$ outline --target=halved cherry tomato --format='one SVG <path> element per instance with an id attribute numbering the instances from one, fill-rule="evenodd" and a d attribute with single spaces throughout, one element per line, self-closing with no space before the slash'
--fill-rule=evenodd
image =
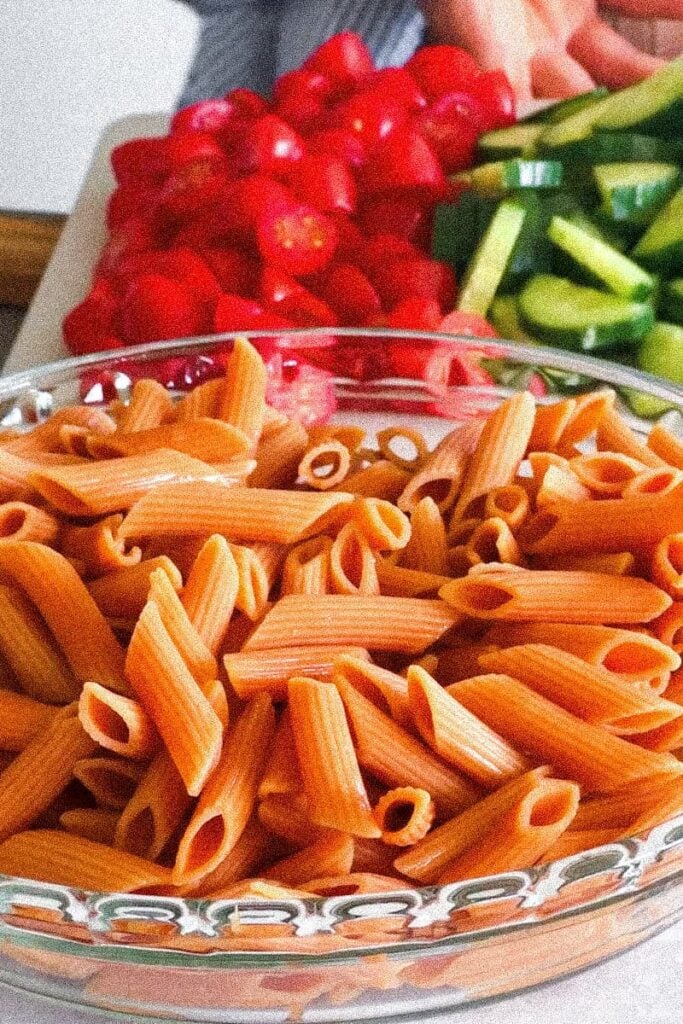
<path id="1" fill-rule="evenodd" d="M 427 105 L 427 99 L 414 78 L 405 67 L 387 67 L 375 71 L 360 88 L 364 91 L 370 91 L 376 95 L 383 95 L 406 109 L 410 111 L 417 111 Z"/>
<path id="2" fill-rule="evenodd" d="M 163 181 L 169 170 L 167 149 L 168 138 L 136 138 L 123 143 L 114 148 L 111 154 L 111 164 L 117 184 L 142 183 L 157 185 Z"/>
<path id="3" fill-rule="evenodd" d="M 423 91 L 428 100 L 433 100 L 449 92 L 467 90 L 480 73 L 479 67 L 470 54 L 456 46 L 435 45 L 419 48 L 406 64 L 406 70 L 411 74 Z"/>
<path id="4" fill-rule="evenodd" d="M 437 154 L 445 172 L 454 173 L 472 165 L 479 134 L 486 122 L 486 114 L 480 102 L 466 93 L 450 93 L 437 100 L 417 116 L 415 124 L 428 140 Z"/>
<path id="5" fill-rule="evenodd" d="M 289 175 L 288 180 L 290 186 L 299 199 L 310 203 L 322 212 L 332 212 L 339 211 L 351 213 L 356 209 L 356 186 L 355 181 L 346 164 L 340 159 L 330 155 L 321 153 L 312 153 L 306 155 L 294 165 Z"/>
<path id="6" fill-rule="evenodd" d="M 342 262 L 347 262 L 359 265 L 366 245 L 366 241 L 356 222 L 344 213 L 328 215 L 334 224 L 337 231 L 338 240 L 334 258 Z"/>
<path id="7" fill-rule="evenodd" d="M 178 134 L 169 136 L 167 150 L 169 168 L 171 172 L 183 169 L 189 164 L 200 162 L 227 170 L 228 164 L 225 153 L 214 137 L 210 133 L 197 131 Z"/>
<path id="8" fill-rule="evenodd" d="M 270 311 L 266 311 L 258 302 L 235 295 L 225 293 L 218 301 L 214 314 L 213 330 L 219 333 L 227 333 L 239 330 L 252 330 L 287 329 L 294 326 L 291 322 Z"/>
<path id="9" fill-rule="evenodd" d="M 358 136 L 367 152 L 371 151 L 375 146 L 408 120 L 408 111 L 400 104 L 383 93 L 371 91 L 357 93 L 333 109 L 331 116 L 335 123 Z"/>
<path id="10" fill-rule="evenodd" d="M 362 181 L 368 192 L 376 193 L 406 188 L 419 188 L 427 192 L 438 190 L 443 185 L 445 177 L 437 156 L 429 143 L 417 131 L 407 128 L 398 128 L 381 141 L 370 156 L 362 171 Z"/>
<path id="11" fill-rule="evenodd" d="M 173 172 L 166 180 L 159 193 L 158 208 L 178 218 L 185 218 L 197 213 L 205 207 L 214 205 L 219 199 L 229 179 L 224 171 L 216 169 L 212 161 L 196 160 Z"/>
<path id="12" fill-rule="evenodd" d="M 356 86 L 368 78 L 374 71 L 374 62 L 371 54 L 361 37 L 352 31 L 342 31 L 327 40 L 307 58 L 303 65 L 304 69 L 318 72 L 325 75 L 340 89 L 347 89 Z"/>
<path id="13" fill-rule="evenodd" d="M 185 286 L 179 282 L 156 273 L 139 275 L 131 283 L 123 299 L 121 309 L 121 329 L 124 340 L 132 344 L 191 336 L 199 333 L 206 327 L 200 305 Z"/>
<path id="14" fill-rule="evenodd" d="M 260 268 L 256 259 L 235 248 L 211 248 L 201 249 L 201 255 L 213 273 L 223 292 L 249 297 L 254 295 L 258 287 L 260 275 Z"/>
<path id="15" fill-rule="evenodd" d="M 438 330 L 440 324 L 443 318 L 440 305 L 437 300 L 418 296 L 409 296 L 398 303 L 392 310 L 387 318 L 388 326 L 395 328 L 418 330 L 430 332 Z"/>
<path id="16" fill-rule="evenodd" d="M 109 238 L 102 250 L 95 268 L 95 275 L 108 277 L 116 274 L 125 260 L 134 253 L 146 252 L 155 249 L 157 240 L 152 225 L 147 217 L 140 215 L 130 217 L 124 222 L 111 229 Z"/>
<path id="17" fill-rule="evenodd" d="M 248 131 L 243 133 L 236 156 L 240 170 L 276 177 L 286 176 L 294 163 L 301 159 L 305 150 L 305 144 L 296 131 L 283 119 L 273 114 L 266 114 L 251 124 Z"/>
<path id="18" fill-rule="evenodd" d="M 415 243 L 421 248 L 427 250 L 431 239 L 432 203 L 422 195 L 409 192 L 392 194 L 374 194 L 361 198 L 357 219 L 360 228 L 370 238 L 377 235 L 390 234 L 401 237 Z"/>
<path id="19" fill-rule="evenodd" d="M 223 289 L 206 261 L 194 251 L 184 247 L 175 247 L 155 254 L 149 261 L 148 268 L 150 272 L 157 273 L 183 284 L 194 298 L 201 303 L 203 310 L 210 315 Z"/>
<path id="20" fill-rule="evenodd" d="M 381 312 L 381 302 L 378 293 L 366 275 L 357 267 L 348 263 L 340 263 L 333 267 L 328 275 L 322 292 L 323 297 L 336 313 L 342 324 L 351 326 L 364 324 L 369 318 Z"/>
<path id="21" fill-rule="evenodd" d="M 448 264 L 424 258 L 418 259 L 399 259 L 380 269 L 375 274 L 373 280 L 386 309 L 391 309 L 407 296 L 416 296 L 437 301 L 442 310 L 453 306 L 456 290 L 454 273 Z"/>
<path id="22" fill-rule="evenodd" d="M 294 208 L 267 212 L 259 219 L 257 226 L 257 239 L 259 250 L 265 262 L 281 268 L 296 277 L 314 273 L 322 269 L 330 262 L 336 247 L 338 235 L 333 221 L 310 206 L 302 205 Z"/>
<path id="23" fill-rule="evenodd" d="M 334 326 L 338 323 L 338 318 L 328 304 L 291 276 L 273 267 L 265 267 L 261 276 L 259 295 L 265 307 L 292 321 L 297 325 L 305 327 Z"/>
<path id="24" fill-rule="evenodd" d="M 328 101 L 333 93 L 333 84 L 327 76 L 318 72 L 302 69 L 298 69 L 283 74 L 276 80 L 273 90 L 274 112 L 302 133 L 306 133 L 313 127 L 322 114 Z"/>
<path id="25" fill-rule="evenodd" d="M 118 299 L 109 282 L 104 279 L 98 279 L 84 300 L 71 309 L 64 319 L 62 325 L 63 338 L 68 349 L 75 355 L 85 354 L 103 349 L 105 340 L 113 336 L 115 327 L 115 317 L 118 310 Z"/>
<path id="26" fill-rule="evenodd" d="M 485 119 L 483 129 L 488 130 L 513 124 L 516 120 L 515 96 L 510 82 L 503 70 L 498 69 L 481 73 L 479 77 L 473 84 L 470 91 L 483 110 Z"/>
<path id="27" fill-rule="evenodd" d="M 260 94 L 250 89 L 242 87 L 238 87 L 227 93 L 224 98 L 233 104 L 239 118 L 243 119 L 253 120 L 261 116 L 269 111 L 270 105 L 267 99 Z"/>
<path id="28" fill-rule="evenodd" d="M 112 230 L 122 224 L 130 218 L 142 214 L 151 208 L 155 202 L 158 194 L 158 187 L 142 183 L 130 183 L 123 185 L 119 185 L 111 194 L 107 202 L 106 215 L 106 223 L 108 228 Z"/>
<path id="29" fill-rule="evenodd" d="M 198 132 L 204 132 L 215 133 L 228 126 L 237 117 L 237 111 L 234 103 L 227 98 L 215 98 L 198 101 L 183 108 L 174 114 L 170 126 L 170 132 L 180 134 Z"/>
<path id="30" fill-rule="evenodd" d="M 400 259 L 424 259 L 424 255 L 415 245 L 405 238 L 388 233 L 382 233 L 374 236 L 367 240 L 362 251 L 354 261 L 372 281 L 375 274 L 383 271 L 388 266 Z"/>
<path id="31" fill-rule="evenodd" d="M 328 154 L 339 158 L 352 167 L 358 167 L 362 165 L 366 158 L 365 148 L 360 137 L 350 130 L 344 129 L 327 129 L 316 132 L 308 138 L 308 146 L 309 152 L 314 152 Z"/>

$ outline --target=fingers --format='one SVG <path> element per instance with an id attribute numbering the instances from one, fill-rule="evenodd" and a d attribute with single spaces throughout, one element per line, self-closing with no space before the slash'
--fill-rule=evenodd
<path id="1" fill-rule="evenodd" d="M 536 14 L 545 28 L 546 33 L 564 48 L 570 39 L 587 18 L 593 14 L 595 10 L 594 0 L 529 0 L 529 6 Z"/>
<path id="2" fill-rule="evenodd" d="M 614 10 L 629 17 L 646 19 L 655 18 L 660 18 L 678 20 L 683 20 L 683 0 L 602 0 L 601 6 Z"/>
<path id="3" fill-rule="evenodd" d="M 601 19 L 596 17 L 586 22 L 575 34 L 570 41 L 568 47 L 569 54 L 592 74 L 597 82 L 616 88 L 624 86 L 643 79 L 663 65 L 662 60 L 638 50 Z"/>
<path id="4" fill-rule="evenodd" d="M 564 99 L 590 90 L 595 87 L 595 81 L 579 63 L 566 53 L 558 49 L 537 55 L 532 59 L 531 66 L 533 90 L 536 98 Z"/>

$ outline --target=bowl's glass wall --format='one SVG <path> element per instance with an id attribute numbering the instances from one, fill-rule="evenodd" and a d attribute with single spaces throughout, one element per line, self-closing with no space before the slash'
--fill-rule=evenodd
<path id="1" fill-rule="evenodd" d="M 540 867 L 479 880 L 381 895 L 280 902 L 215 901 L 84 893 L 62 887 L 0 877 L 0 981 L 65 1000 L 110 1009 L 128 1020 L 134 1013 L 187 1021 L 253 1022 L 362 1020 L 436 1010 L 518 990 L 590 965 L 630 947 L 683 916 L 683 822 L 683 818 L 655 827 L 649 834 Z M 680 430 L 683 391 L 620 366 L 543 349 L 526 349 L 504 343 L 379 333 L 331 339 L 322 332 L 303 332 L 280 341 L 256 339 L 270 359 L 272 384 L 281 396 L 301 384 L 301 365 L 326 370 L 309 378 L 310 389 L 296 392 L 346 420 L 409 422 L 442 434 L 453 421 L 490 412 L 506 393 L 559 373 L 579 378 L 564 385 L 577 391 L 615 385 L 659 399 L 668 423 Z M 40 421 L 61 405 L 84 399 L 97 403 L 128 394 L 132 379 L 154 373 L 179 392 L 220 371 L 231 342 L 213 340 L 151 346 L 112 357 L 74 360 L 0 380 L 0 423 L 15 427 Z M 501 384 L 497 388 L 457 385 L 464 363 L 474 351 Z M 430 366 L 429 382 L 412 379 L 409 368 L 426 364 Z M 648 425 L 631 418 L 638 430 Z"/>

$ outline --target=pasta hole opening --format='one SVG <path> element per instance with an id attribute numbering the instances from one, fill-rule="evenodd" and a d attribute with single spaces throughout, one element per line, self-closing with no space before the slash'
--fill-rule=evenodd
<path id="1" fill-rule="evenodd" d="M 327 886 L 321 883 L 314 888 L 317 895 L 328 897 L 341 896 L 350 896 L 358 894 L 361 889 L 360 883 L 351 883 L 347 884 L 339 883 Z"/>
<path id="2" fill-rule="evenodd" d="M 652 494 L 665 492 L 671 488 L 675 482 L 678 482 L 679 478 L 678 474 L 671 470 L 664 469 L 638 481 L 637 492 L 641 494 Z"/>
<path id="3" fill-rule="evenodd" d="M 188 870 L 192 871 L 203 866 L 215 855 L 224 839 L 226 829 L 224 819 L 220 814 L 207 819 L 193 836 L 186 864 Z"/>
<path id="4" fill-rule="evenodd" d="M 426 497 L 430 497 L 442 512 L 449 505 L 453 496 L 454 486 L 454 481 L 447 478 L 436 478 L 431 480 L 426 481 L 415 490 L 412 503 L 413 507 Z"/>
<path id="5" fill-rule="evenodd" d="M 679 576 L 683 575 L 683 534 L 679 534 L 671 538 L 668 547 L 668 560 L 672 568 Z"/>
<path id="6" fill-rule="evenodd" d="M 359 590 L 363 581 L 363 573 L 364 565 L 363 554 L 360 541 L 357 535 L 351 534 L 342 548 L 340 560 L 340 566 L 348 582 L 357 590 Z"/>
<path id="7" fill-rule="evenodd" d="M 125 851 L 149 860 L 155 837 L 155 827 L 153 815 L 150 807 L 145 807 L 129 823 L 125 835 Z"/>
<path id="8" fill-rule="evenodd" d="M 401 800 L 393 803 L 387 808 L 384 814 L 383 831 L 394 833 L 400 832 L 407 827 L 413 816 L 415 809 L 414 805 L 409 801 Z"/>
<path id="9" fill-rule="evenodd" d="M 465 599 L 472 609 L 483 611 L 496 611 L 512 600 L 512 595 L 503 588 L 490 583 L 468 580 L 464 589 Z"/>
<path id="10" fill-rule="evenodd" d="M 626 462 L 619 459 L 597 457 L 585 463 L 585 478 L 588 483 L 592 481 L 599 484 L 623 484 L 634 478 L 637 474 L 637 470 Z"/>
<path id="11" fill-rule="evenodd" d="M 627 641 L 620 644 L 607 653 L 602 663 L 604 668 L 615 673 L 642 674 L 644 676 L 654 675 L 663 669 L 662 655 L 658 652 L 643 644 Z"/>
<path id="12" fill-rule="evenodd" d="M 20 533 L 26 523 L 27 515 L 26 511 L 22 509 L 11 509 L 6 511 L 0 520 L 0 536 L 5 537 L 10 537 L 15 534 Z"/>
<path id="13" fill-rule="evenodd" d="M 98 701 L 92 701 L 90 708 L 90 713 L 92 721 L 97 730 L 115 742 L 124 745 L 128 744 L 130 740 L 130 730 L 128 725 L 119 713 L 105 703 Z"/>
<path id="14" fill-rule="evenodd" d="M 329 450 L 320 454 L 311 460 L 310 467 L 311 472 L 314 477 L 319 480 L 324 480 L 333 475 L 339 470 L 341 459 L 339 452 Z"/>
<path id="15" fill-rule="evenodd" d="M 519 507 L 521 500 L 519 492 L 512 488 L 504 489 L 502 488 L 493 495 L 490 503 L 492 508 L 506 514 L 514 513 Z"/>
<path id="16" fill-rule="evenodd" d="M 569 793 L 563 791 L 549 793 L 538 798 L 534 803 L 529 816 L 529 824 L 533 827 L 541 828 L 550 826 L 560 823 L 572 808 L 572 801 Z"/>
<path id="17" fill-rule="evenodd" d="M 501 556 L 498 544 L 500 537 L 500 531 L 494 526 L 489 526 L 480 528 L 470 541 L 470 546 L 483 563 L 496 562 L 501 561 Z"/>
<path id="18" fill-rule="evenodd" d="M 520 532 L 519 538 L 524 546 L 528 548 L 532 548 L 548 536 L 560 520 L 560 515 L 550 512 L 539 512 Z"/>

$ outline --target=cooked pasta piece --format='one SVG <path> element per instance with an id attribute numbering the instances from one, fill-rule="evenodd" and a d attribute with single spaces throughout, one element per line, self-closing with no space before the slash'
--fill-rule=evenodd
<path id="1" fill-rule="evenodd" d="M 386 596 L 409 597 L 435 597 L 439 590 L 450 578 L 446 575 L 440 575 L 407 568 L 393 563 L 391 557 L 387 558 L 377 557 L 376 562 L 376 569 L 381 593 Z"/>
<path id="2" fill-rule="evenodd" d="M 123 407 L 118 417 L 116 427 L 117 433 L 129 433 L 157 427 L 173 418 L 174 410 L 172 398 L 167 388 L 157 381 L 152 379 L 143 378 L 134 383 L 129 404 Z"/>
<path id="3" fill-rule="evenodd" d="M 634 737 L 634 741 L 649 749 L 657 751 L 674 751 L 683 746 L 683 716 L 675 719 L 669 723 L 653 730 Z M 663 695 L 667 701 L 673 702 L 681 707 L 683 713 L 683 670 L 678 670 L 671 678 L 669 684 L 664 691 Z"/>
<path id="4" fill-rule="evenodd" d="M 540 568 L 561 570 L 597 572 L 612 575 L 631 575 L 634 571 L 636 560 L 634 555 L 629 552 L 618 552 L 611 554 L 559 554 L 551 556 L 534 556 L 534 566 Z"/>
<path id="5" fill-rule="evenodd" d="M 338 487 L 345 479 L 349 472 L 351 461 L 348 448 L 338 440 L 330 439 L 308 449 L 299 463 L 298 472 L 299 479 L 308 486 L 323 491 Z"/>
<path id="6" fill-rule="evenodd" d="M 370 465 L 349 474 L 344 481 L 344 487 L 347 492 L 358 496 L 373 497 L 395 502 L 411 479 L 409 473 L 387 460 L 378 460 Z"/>
<path id="7" fill-rule="evenodd" d="M 232 850 L 211 873 L 205 876 L 190 889 L 193 898 L 202 897 L 215 898 L 215 893 L 248 877 L 255 875 L 279 855 L 278 847 L 272 835 L 261 824 L 256 817 L 252 817 L 247 824 Z"/>
<path id="8" fill-rule="evenodd" d="M 423 839 L 431 827 L 435 814 L 434 803 L 428 791 L 414 787 L 399 787 L 387 791 L 380 799 L 374 809 L 374 816 L 381 833 L 381 838 L 384 843 L 395 846 L 411 846 Z"/>
<path id="9" fill-rule="evenodd" d="M 15 834 L 0 844 L 0 873 L 31 877 L 37 880 L 96 891 L 141 892 L 167 889 L 171 883 L 169 869 L 99 843 L 69 833 L 50 830 L 35 830 Z"/>
<path id="10" fill-rule="evenodd" d="M 644 463 L 630 456 L 614 451 L 603 451 L 598 453 L 576 456 L 569 461 L 569 466 L 579 479 L 592 493 L 605 497 L 616 497 L 622 494 L 626 485 L 639 476 L 645 468 Z"/>
<path id="11" fill-rule="evenodd" d="M 18 693 L 7 690 L 0 690 L 0 751 L 16 752 L 23 750 L 54 718 L 57 713 L 56 708 Z"/>
<path id="12" fill-rule="evenodd" d="M 309 878 L 333 877 L 349 874 L 353 859 L 354 841 L 352 837 L 340 832 L 333 832 L 299 851 L 282 860 L 278 861 L 262 873 L 262 877 L 288 885 L 299 885 Z"/>
<path id="13" fill-rule="evenodd" d="M 683 530 L 682 532 L 669 534 L 657 544 L 652 554 L 651 573 L 653 581 L 668 593 L 671 597 L 679 600 L 683 599 Z"/>
<path id="14" fill-rule="evenodd" d="M 167 574 L 162 569 L 155 569 L 150 576 L 149 600 L 156 605 L 162 622 L 175 648 L 182 658 L 190 672 L 200 685 L 216 677 L 218 670 L 217 662 L 193 625 Z"/>
<path id="15" fill-rule="evenodd" d="M 222 745 L 222 724 L 173 644 L 154 602 L 148 602 L 137 623 L 129 645 L 126 660 L 126 674 L 135 692 L 153 720 L 164 743 L 181 776 L 190 795 L 198 796 L 218 762 Z"/>
<path id="16" fill-rule="evenodd" d="M 111 846 L 114 839 L 114 835 L 118 819 L 118 812 L 103 808 L 75 808 L 66 811 L 59 817 L 60 824 L 65 831 L 89 840 Z"/>
<path id="17" fill-rule="evenodd" d="M 148 714 L 139 702 L 110 691 L 96 683 L 85 682 L 79 700 L 79 719 L 85 731 L 98 745 L 119 755 L 137 760 L 146 760 L 154 754 L 159 745 L 158 733 Z"/>
<path id="18" fill-rule="evenodd" d="M 410 472 L 418 471 L 429 454 L 423 436 L 418 430 L 408 427 L 399 426 L 380 429 L 376 436 L 378 448 L 383 458 Z M 401 455 L 401 449 L 405 450 L 405 454 Z"/>
<path id="19" fill-rule="evenodd" d="M 647 446 L 666 463 L 683 471 L 683 439 L 675 435 L 662 424 L 657 422 L 652 428 L 647 439 Z"/>
<path id="20" fill-rule="evenodd" d="M 141 548 L 134 546 L 128 548 L 126 540 L 119 535 L 119 530 L 123 520 L 123 514 L 116 513 L 98 521 L 90 526 L 64 526 L 61 537 L 61 550 L 65 557 L 78 558 L 83 564 L 84 576 L 99 576 L 112 571 L 137 565 L 142 557 Z"/>
<path id="21" fill-rule="evenodd" d="M 30 430 L 16 437 L 5 446 L 5 450 L 31 458 L 37 453 L 55 451 L 59 451 L 61 427 L 67 424 L 84 427 L 91 431 L 112 432 L 116 429 L 116 423 L 105 410 L 89 405 L 66 406 L 57 410 L 47 419 Z"/>
<path id="22" fill-rule="evenodd" d="M 191 803 L 186 787 L 168 752 L 162 749 L 150 764 L 123 808 L 116 827 L 114 844 L 117 848 L 151 860 L 157 860 L 180 825 Z"/>
<path id="23" fill-rule="evenodd" d="M 410 729 L 412 725 L 412 718 L 409 705 L 407 680 L 402 676 L 374 664 L 365 658 L 360 658 L 351 654 L 341 654 L 334 662 L 334 675 L 345 679 L 378 708 L 389 715 L 402 727 Z"/>
<path id="24" fill-rule="evenodd" d="M 493 518 L 501 519 L 513 530 L 519 527 L 526 519 L 530 508 L 529 496 L 524 488 L 516 483 L 505 485 L 491 489 L 486 497 L 483 514 L 484 519 Z"/>
<path id="25" fill-rule="evenodd" d="M 625 420 L 612 406 L 602 416 L 597 426 L 596 437 L 596 444 L 599 451 L 605 451 L 621 453 L 632 458 L 647 466 L 658 468 L 665 465 L 665 461 L 650 447 L 640 440 L 627 424 Z"/>
<path id="26" fill-rule="evenodd" d="M 594 433 L 604 417 L 614 406 L 616 395 L 614 391 L 609 389 L 604 389 L 579 396 L 568 421 L 564 427 L 554 447 L 560 455 L 571 457 L 576 454 L 576 446 Z"/>
<path id="27" fill-rule="evenodd" d="M 671 647 L 675 652 L 683 655 L 683 602 L 674 602 L 663 614 L 650 625 L 655 636 L 663 643 Z"/>
<path id="28" fill-rule="evenodd" d="M 215 534 L 208 539 L 199 552 L 190 572 L 182 596 L 182 604 L 195 631 L 210 653 L 215 656 L 222 644 L 234 610 L 240 583 L 240 576 L 236 560 L 229 544 L 222 536 Z"/>
<path id="29" fill-rule="evenodd" d="M 334 686 L 304 677 L 293 677 L 288 683 L 288 705 L 299 767 L 308 803 L 308 813 L 315 824 L 367 838 L 379 838 L 380 831 L 372 817 L 370 804 L 361 775 L 340 694 Z"/>
<path id="30" fill-rule="evenodd" d="M 447 573 L 447 546 L 445 525 L 437 505 L 431 497 L 425 497 L 414 506 L 410 519 L 411 535 L 400 556 L 401 565 L 410 569 L 438 574 Z"/>
<path id="31" fill-rule="evenodd" d="M 295 419 L 290 419 L 275 430 L 263 436 L 255 452 L 256 465 L 248 479 L 249 486 L 255 488 L 286 487 L 292 485 L 296 480 L 299 463 L 307 447 L 308 436 L 303 426 Z"/>
<path id="32" fill-rule="evenodd" d="M 282 648 L 287 642 L 299 646 L 310 644 L 365 646 L 371 650 L 388 650 L 411 654 L 420 653 L 460 622 L 462 617 L 443 601 L 428 599 L 355 595 L 325 595 L 318 597 L 303 595 L 289 595 L 280 599 L 266 615 L 244 645 L 244 650 L 252 651 Z"/>
<path id="33" fill-rule="evenodd" d="M 665 494 L 679 487 L 683 482 L 683 470 L 675 469 L 671 467 L 665 466 L 655 469 L 647 469 L 636 476 L 624 486 L 622 494 L 624 498 L 648 494 Z"/>
<path id="34" fill-rule="evenodd" d="M 298 794 L 303 791 L 304 785 L 297 758 L 297 751 L 292 728 L 291 716 L 289 707 L 285 707 L 278 723 L 267 763 L 258 788 L 258 798 L 262 799 L 273 794 Z"/>
<path id="35" fill-rule="evenodd" d="M 50 704 L 66 703 L 78 697 L 79 686 L 64 657 L 32 604 L 19 589 L 0 585 L 0 649 L 21 688 L 30 696 Z"/>
<path id="36" fill-rule="evenodd" d="M 259 801 L 257 813 L 259 820 L 269 832 L 296 848 L 302 848 L 316 842 L 319 838 L 330 835 L 330 830 L 311 822 L 305 797 L 291 794 L 270 794 Z"/>
<path id="37" fill-rule="evenodd" d="M 250 448 L 250 439 L 245 433 L 230 424 L 217 419 L 200 418 L 187 422 L 170 423 L 130 433 L 99 435 L 91 435 L 88 442 L 88 451 L 95 459 L 109 459 L 117 457 L 134 457 L 161 450 L 167 450 L 182 453 L 191 458 L 210 464 L 223 463 L 248 455 Z"/>
<path id="38" fill-rule="evenodd" d="M 300 543 L 290 550 L 284 562 L 281 584 L 281 595 L 298 594 L 313 597 L 328 593 L 330 588 L 330 554 L 333 542 L 331 538 L 326 536 L 319 536 Z"/>
<path id="39" fill-rule="evenodd" d="M 230 546 L 236 565 L 238 577 L 238 587 L 235 600 L 235 607 L 253 621 L 260 619 L 266 609 L 270 592 L 286 554 L 286 547 L 282 545 L 255 542 L 249 545 L 230 544 Z"/>
<path id="40" fill-rule="evenodd" d="M 521 774 L 530 767 L 527 760 L 510 745 L 459 703 L 426 672 L 417 665 L 409 667 L 407 676 L 409 705 L 413 721 L 420 735 L 439 756 L 472 778 L 486 789 L 496 788 L 515 776 Z"/>
<path id="41" fill-rule="evenodd" d="M 149 594 L 151 575 L 156 571 L 161 571 L 166 575 L 173 589 L 178 593 L 182 587 L 182 576 L 174 562 L 164 554 L 140 561 L 136 564 L 113 570 L 87 583 L 89 592 L 102 613 L 107 616 L 136 619 L 144 607 Z"/>
<path id="42" fill-rule="evenodd" d="M 182 422 L 207 417 L 215 418 L 219 403 L 225 390 L 226 383 L 224 377 L 204 382 L 185 395 L 174 407 L 175 421 Z"/>
<path id="43" fill-rule="evenodd" d="M 619 622 L 626 624 L 648 622 L 664 612 L 671 602 L 671 598 L 655 585 L 638 577 L 619 577 L 596 573 L 545 570 L 508 569 L 504 568 L 478 573 L 447 583 L 439 592 L 443 599 L 460 613 L 477 618 L 511 621 L 596 623 Z"/>
<path id="44" fill-rule="evenodd" d="M 119 758 L 105 757 L 84 758 L 75 763 L 72 774 L 92 795 L 98 806 L 119 811 L 123 809 L 131 798 L 145 769 L 143 765 Z"/>
<path id="45" fill-rule="evenodd" d="M 404 548 L 410 536 L 410 520 L 396 506 L 382 499 L 359 497 L 354 502 L 350 510 L 352 521 L 366 538 L 372 548 L 379 551 L 395 551 Z"/>
<path id="46" fill-rule="evenodd" d="M 555 451 L 562 435 L 575 413 L 577 402 L 573 397 L 553 401 L 549 404 L 537 405 L 535 413 L 534 422 L 528 444 L 529 451 Z"/>
<path id="47" fill-rule="evenodd" d="M 261 434 L 265 410 L 266 374 L 265 364 L 257 350 L 246 338 L 240 336 L 235 339 L 232 352 L 228 361 L 226 373 L 225 388 L 220 397 L 216 415 L 242 432 L 249 440 L 252 445 L 256 444 Z"/>
<path id="48" fill-rule="evenodd" d="M 464 547 L 473 564 L 494 562 L 519 565 L 523 560 L 519 547 L 509 526 L 500 518 L 490 518 L 482 521 L 475 529 Z"/>
<path id="49" fill-rule="evenodd" d="M 409 513 L 423 497 L 432 497 L 442 514 L 449 510 L 455 501 L 469 460 L 479 441 L 483 426 L 482 422 L 472 421 L 456 428 L 443 438 L 435 450 L 425 460 L 419 471 L 412 476 L 397 499 L 398 508 Z"/>
<path id="50" fill-rule="evenodd" d="M 60 525 L 57 519 L 46 511 L 28 503 L 16 501 L 11 501 L 0 504 L 0 540 L 9 539 L 16 540 L 33 541 L 46 544 L 51 544 L 56 541 L 60 530 Z"/>
<path id="51" fill-rule="evenodd" d="M 324 682 L 331 679 L 335 660 L 341 655 L 348 654 L 357 659 L 370 660 L 365 648 L 336 645 L 312 645 L 308 646 L 287 646 L 266 651 L 240 652 L 224 655 L 224 665 L 230 684 L 241 699 L 248 699 L 258 691 L 267 691 L 275 702 L 283 700 L 287 697 L 287 681 L 293 676 L 308 676 Z"/>
<path id="52" fill-rule="evenodd" d="M 333 593 L 346 594 L 378 595 L 380 591 L 374 554 L 364 534 L 352 523 L 347 523 L 339 532 L 331 546 L 328 555 L 329 588 Z"/>
<path id="53" fill-rule="evenodd" d="M 460 643 L 456 646 L 447 647 L 439 651 L 437 665 L 433 674 L 439 683 L 444 686 L 471 677 L 480 673 L 479 655 L 498 649 L 496 645 L 483 640 L 479 641 Z"/>
<path id="54" fill-rule="evenodd" d="M 542 452 L 530 452 L 528 458 L 533 476 L 534 501 L 537 510 L 559 501 L 581 502 L 590 500 L 592 496 L 590 490 L 578 477 L 569 461 L 552 453 Z"/>
<path id="55" fill-rule="evenodd" d="M 227 736 L 222 757 L 208 781 L 180 841 L 173 871 L 174 884 L 186 884 L 197 880 L 215 869 L 234 847 L 253 811 L 258 787 L 275 729 L 275 716 L 270 698 L 265 694 L 259 694 L 250 701 Z"/>

